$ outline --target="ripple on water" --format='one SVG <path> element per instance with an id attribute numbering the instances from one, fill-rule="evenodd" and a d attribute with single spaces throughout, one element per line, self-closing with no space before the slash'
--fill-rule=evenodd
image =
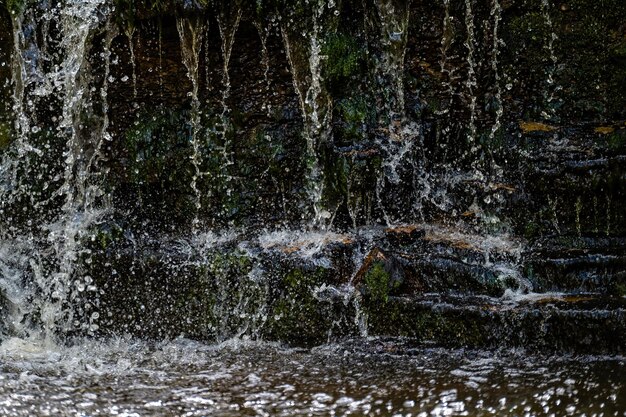
<path id="1" fill-rule="evenodd" d="M 0 346 L 0 414 L 8 416 L 53 415 L 199 416 L 208 414 L 218 416 L 262 415 L 281 416 L 316 415 L 480 416 L 495 415 L 519 415 L 542 416 L 581 415 L 626 416 L 626 361 L 620 357 L 529 357 L 520 352 L 492 352 L 432 349 L 413 350 L 403 355 L 373 353 L 352 343 L 322 347 L 308 351 L 283 348 L 277 345 L 231 340 L 219 345 L 208 345 L 183 339 L 158 343 L 119 338 L 106 341 L 86 340 L 69 347 L 62 347 L 18 339 L 9 339 Z"/>

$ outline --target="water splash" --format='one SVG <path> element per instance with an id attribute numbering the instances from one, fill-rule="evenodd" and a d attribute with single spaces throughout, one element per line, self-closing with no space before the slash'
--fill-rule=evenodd
<path id="1" fill-rule="evenodd" d="M 275 251 L 295 257 L 304 262 L 310 263 L 316 266 L 326 267 L 330 267 L 331 261 L 326 251 L 329 245 L 334 243 L 347 244 L 352 242 L 352 237 L 347 234 L 342 234 L 329 231 L 302 231 L 280 230 L 261 234 L 258 238 L 258 243 L 261 248 L 266 251 Z"/>
<path id="2" fill-rule="evenodd" d="M 201 128 L 201 115 L 199 95 L 199 68 L 200 54 L 204 35 L 207 29 L 203 19 L 201 18 L 177 18 L 176 24 L 180 39 L 183 62 L 187 70 L 187 76 L 192 81 L 191 100 L 192 153 L 191 160 L 194 171 L 191 182 L 191 188 L 194 195 L 194 201 L 195 213 L 192 222 L 192 229 L 194 233 L 197 232 L 200 221 L 199 216 L 202 206 L 201 193 L 197 184 L 202 175 L 201 168 L 202 161 L 201 142 L 198 135 Z"/>

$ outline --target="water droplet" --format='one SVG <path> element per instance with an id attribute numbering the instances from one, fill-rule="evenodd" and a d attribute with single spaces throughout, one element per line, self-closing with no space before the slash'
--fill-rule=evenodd
<path id="1" fill-rule="evenodd" d="M 391 41 L 397 42 L 401 41 L 403 32 L 391 32 L 389 36 Z"/>

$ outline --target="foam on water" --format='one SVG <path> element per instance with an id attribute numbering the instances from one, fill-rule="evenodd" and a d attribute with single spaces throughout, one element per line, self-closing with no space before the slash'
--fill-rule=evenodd
<path id="1" fill-rule="evenodd" d="M 568 294 L 561 292 L 546 292 L 542 293 L 530 292 L 526 292 L 518 290 L 507 289 L 503 295 L 502 299 L 506 304 L 513 305 L 517 305 L 521 303 L 534 303 L 549 300 L 560 300 L 568 298 Z"/>

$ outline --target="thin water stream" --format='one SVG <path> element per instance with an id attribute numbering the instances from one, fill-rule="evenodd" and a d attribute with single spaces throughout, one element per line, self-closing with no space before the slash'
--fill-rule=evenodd
<path id="1" fill-rule="evenodd" d="M 187 70 L 187 74 L 192 83 L 191 98 L 192 152 L 191 161 L 194 171 L 190 186 L 194 195 L 195 214 L 192 223 L 192 229 L 196 232 L 200 222 L 199 217 L 199 213 L 202 207 L 202 196 L 197 184 L 202 175 L 201 169 L 202 161 L 202 142 L 199 137 L 201 114 L 199 94 L 200 81 L 199 76 L 199 71 L 200 51 L 206 29 L 204 22 L 198 19 L 186 19 L 178 18 L 176 23 L 181 43 L 181 49 L 183 62 Z"/>

